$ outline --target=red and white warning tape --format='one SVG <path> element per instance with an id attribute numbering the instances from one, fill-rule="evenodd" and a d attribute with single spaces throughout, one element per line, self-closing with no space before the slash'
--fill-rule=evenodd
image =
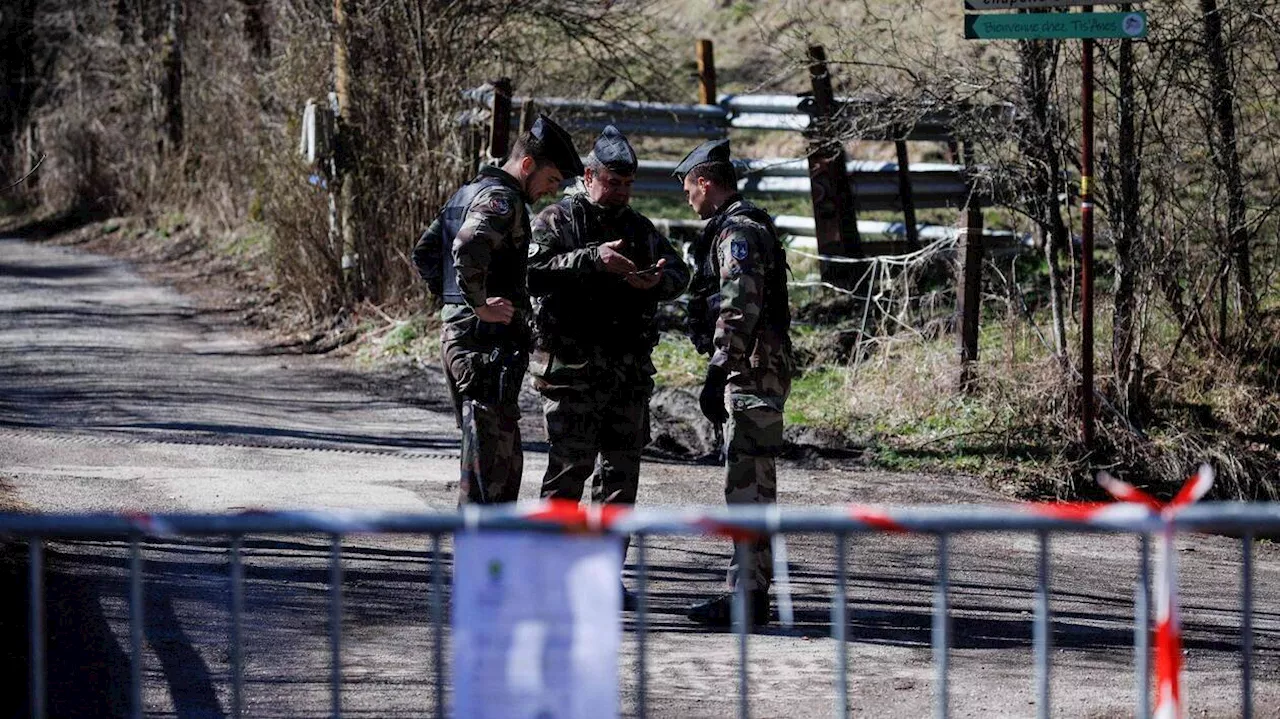
<path id="1" fill-rule="evenodd" d="M 1156 593 L 1157 607 L 1155 643 L 1156 701 L 1153 716 L 1157 719 L 1181 719 L 1186 715 L 1180 683 L 1182 660 L 1182 645 L 1178 604 L 1177 557 L 1174 541 L 1174 517 L 1179 510 L 1201 499 L 1214 484 L 1214 471 L 1207 465 L 1202 465 L 1197 472 L 1185 483 L 1176 497 L 1166 505 L 1148 494 L 1104 472 L 1099 474 L 1097 482 L 1118 500 L 1143 504 L 1160 514 L 1163 521 L 1162 538 L 1157 555 L 1156 570 Z"/>

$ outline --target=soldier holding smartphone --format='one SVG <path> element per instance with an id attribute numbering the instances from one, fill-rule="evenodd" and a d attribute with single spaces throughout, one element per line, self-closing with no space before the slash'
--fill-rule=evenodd
<path id="1" fill-rule="evenodd" d="M 628 205 L 638 163 L 630 143 L 611 125 L 599 137 L 585 163 L 584 190 L 545 208 L 534 220 L 528 268 L 528 288 L 535 301 L 534 326 L 535 347 L 530 368 L 535 388 L 541 393 L 549 445 L 548 464 L 542 487 L 542 497 L 581 500 L 587 478 L 594 476 L 592 501 L 632 505 L 636 501 L 641 450 L 649 441 L 649 400 L 654 386 L 651 353 L 658 340 L 656 314 L 658 302 L 681 296 L 689 282 L 690 271 L 679 254 L 648 220 Z M 624 605 L 634 601 L 624 588 Z"/>

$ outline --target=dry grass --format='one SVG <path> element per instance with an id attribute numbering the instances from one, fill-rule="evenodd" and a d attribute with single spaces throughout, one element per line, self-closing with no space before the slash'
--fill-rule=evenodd
<path id="1" fill-rule="evenodd" d="M 873 355 L 859 362 L 811 366 L 797 382 L 787 420 L 831 426 L 876 448 L 875 461 L 896 468 L 931 467 L 972 471 L 1015 496 L 1087 497 L 1097 495 L 1092 474 L 1103 467 L 1169 497 L 1198 463 L 1209 461 L 1218 471 L 1217 498 L 1275 499 L 1280 488 L 1280 396 L 1274 376 L 1260 383 L 1256 364 L 1239 358 L 1184 350 L 1148 375 L 1149 408 L 1140 427 L 1134 427 L 1106 404 L 1098 407 L 1097 440 L 1091 453 L 1080 443 L 1078 376 L 1054 359 L 1025 322 L 989 320 L 982 333 L 981 357 L 971 393 L 957 390 L 957 355 L 953 337 L 880 341 Z M 1109 381 L 1104 360 L 1098 360 L 1097 386 L 1106 398 Z M 1147 352 L 1157 357 L 1172 348 L 1153 345 Z M 1104 331 L 1099 328 L 1099 347 L 1105 352 Z"/>

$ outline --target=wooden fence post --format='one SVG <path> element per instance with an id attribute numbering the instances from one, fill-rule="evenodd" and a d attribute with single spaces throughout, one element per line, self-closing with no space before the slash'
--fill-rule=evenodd
<path id="1" fill-rule="evenodd" d="M 494 90 L 494 98 L 491 121 L 488 152 L 490 157 L 497 161 L 501 161 L 509 154 L 510 140 L 511 101 L 512 94 L 511 81 L 507 78 L 500 78 L 492 83 Z"/>
<path id="2" fill-rule="evenodd" d="M 821 46 L 811 46 L 808 50 L 810 75 L 813 92 L 813 112 L 808 137 L 809 143 L 808 160 L 817 243 L 819 254 L 830 256 L 857 256 L 861 249 L 852 189 L 847 175 L 845 154 L 842 142 L 832 127 L 836 111 L 831 79 L 826 63 L 825 49 Z M 845 264 L 822 262 L 819 266 L 823 280 L 845 287 L 851 274 Z"/>
<path id="3" fill-rule="evenodd" d="M 697 66 L 699 82 L 699 102 L 706 105 L 717 104 L 717 86 L 713 42 L 708 39 L 698 39 L 697 44 Z"/>
<path id="4" fill-rule="evenodd" d="M 959 316 L 958 346 L 960 358 L 959 386 L 961 390 L 967 392 L 972 389 L 974 377 L 973 370 L 978 357 L 978 348 L 983 257 L 983 241 L 984 225 L 981 202 L 977 194 L 971 186 L 959 248 L 959 273 L 957 291 L 957 312 Z"/>

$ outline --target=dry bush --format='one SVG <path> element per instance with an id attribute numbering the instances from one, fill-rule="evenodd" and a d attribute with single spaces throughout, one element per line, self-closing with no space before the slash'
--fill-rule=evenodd
<path id="1" fill-rule="evenodd" d="M 262 210 L 271 230 L 272 242 L 270 256 L 276 289 L 301 313 L 294 319 L 309 323 L 322 322 L 342 307 L 346 299 L 340 292 L 343 278 L 341 245 L 334 242 L 329 229 L 329 199 L 323 189 L 306 181 L 308 171 L 300 162 L 286 162 L 282 171 L 266 174 L 261 188 L 264 198 Z"/>

